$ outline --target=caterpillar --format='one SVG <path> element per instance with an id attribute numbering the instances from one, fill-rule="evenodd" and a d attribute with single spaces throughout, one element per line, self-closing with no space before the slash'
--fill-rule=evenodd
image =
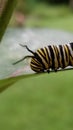
<path id="1" fill-rule="evenodd" d="M 34 53 L 33 51 L 29 49 L 27 45 L 23 45 L 19 44 L 23 47 L 27 47 L 25 48 L 33 55 L 28 55 L 24 57 L 18 61 L 12 64 L 14 65 L 22 61 L 27 58 L 31 58 L 30 65 L 31 69 L 36 72 L 38 73 L 42 72 L 46 72 L 45 71 L 49 73 L 51 71 L 49 70 L 54 70 L 56 73 L 59 68 L 63 69 L 69 66 L 73 66 L 73 43 L 68 43 L 70 44 L 56 45 L 49 45 L 46 47 L 37 49 Z"/>

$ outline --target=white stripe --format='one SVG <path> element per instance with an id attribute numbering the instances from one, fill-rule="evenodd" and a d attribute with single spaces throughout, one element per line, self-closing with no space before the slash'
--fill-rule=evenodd
<path id="1" fill-rule="evenodd" d="M 66 61 L 66 57 L 65 52 L 64 45 L 62 45 L 63 50 L 64 60 L 65 61 Z M 65 62 L 64 61 L 64 63 L 65 63 Z"/>
<path id="2" fill-rule="evenodd" d="M 49 49 L 48 45 L 46 48 L 47 48 L 50 59 L 51 59 L 51 54 L 49 50 Z"/>
<path id="3" fill-rule="evenodd" d="M 62 57 L 60 51 L 59 45 L 57 45 L 58 50 L 60 59 L 61 61 Z"/>

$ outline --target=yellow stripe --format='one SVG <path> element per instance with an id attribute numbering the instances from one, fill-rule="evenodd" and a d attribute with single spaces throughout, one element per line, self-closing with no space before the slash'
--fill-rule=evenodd
<path id="1" fill-rule="evenodd" d="M 69 59 L 71 63 L 72 67 L 73 65 L 73 52 L 71 47 L 69 46 L 71 45 L 66 46 L 68 45 L 65 46 L 69 47 L 70 54 Z"/>
<path id="2" fill-rule="evenodd" d="M 66 52 L 64 59 L 65 61 L 65 66 L 68 66 L 69 64 L 69 53 L 68 49 L 66 45 L 64 45 L 64 48 Z M 66 53 L 67 55 L 67 61 L 66 58 Z"/>
<path id="3" fill-rule="evenodd" d="M 31 61 L 32 62 L 42 67 L 42 64 L 37 60 L 32 58 Z"/>
<path id="4" fill-rule="evenodd" d="M 30 62 L 30 66 L 33 71 L 40 72 L 41 69 L 44 69 L 39 66 L 40 67 L 38 67 L 31 63 Z"/>
<path id="5" fill-rule="evenodd" d="M 57 58 L 58 57 L 58 53 L 59 54 L 57 46 L 54 46 L 54 47 L 56 54 Z"/>
<path id="6" fill-rule="evenodd" d="M 45 55 L 41 49 L 36 50 L 39 51 L 41 54 L 42 55 L 45 57 Z"/>
<path id="7" fill-rule="evenodd" d="M 38 72 L 40 72 L 40 69 L 35 68 L 31 67 L 32 70 Z"/>
<path id="8" fill-rule="evenodd" d="M 70 60 L 72 67 L 73 65 L 73 57 L 70 56 Z"/>
<path id="9" fill-rule="evenodd" d="M 47 62 L 49 65 L 49 56 L 48 58 L 49 54 L 47 54 L 48 50 L 46 52 L 46 49 L 48 48 L 44 47 L 44 50 Z"/>
<path id="10" fill-rule="evenodd" d="M 54 58 L 55 63 L 54 61 L 55 65 L 55 69 L 59 68 L 58 67 L 58 62 L 56 53 L 54 44 L 52 47 L 54 53 L 55 59 Z"/>
<path id="11" fill-rule="evenodd" d="M 35 67 L 38 69 L 42 69 L 42 67 L 40 66 L 36 66 L 35 64 L 31 63 L 30 62 L 30 66 Z"/>
<path id="12" fill-rule="evenodd" d="M 56 47 L 57 46 L 54 46 L 56 57 L 56 66 L 55 64 L 56 68 L 59 68 L 58 56 L 58 51 Z"/>
<path id="13" fill-rule="evenodd" d="M 41 55 L 37 49 L 37 52 L 36 53 L 38 54 L 42 61 L 45 66 L 46 69 L 48 69 L 48 65 L 46 61 L 44 60 L 46 59 L 41 56 L 42 52 Z"/>
<path id="14" fill-rule="evenodd" d="M 51 68 L 52 64 L 52 60 L 49 48 L 48 46 L 47 51 L 48 49 L 49 61 L 49 65 Z"/>

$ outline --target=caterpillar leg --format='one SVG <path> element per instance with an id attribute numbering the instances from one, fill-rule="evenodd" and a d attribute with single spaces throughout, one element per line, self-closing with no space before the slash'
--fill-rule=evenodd
<path id="1" fill-rule="evenodd" d="M 48 73 L 50 73 L 50 70 L 47 70 Z"/>
<path id="2" fill-rule="evenodd" d="M 54 69 L 55 72 L 57 72 L 57 69 Z"/>

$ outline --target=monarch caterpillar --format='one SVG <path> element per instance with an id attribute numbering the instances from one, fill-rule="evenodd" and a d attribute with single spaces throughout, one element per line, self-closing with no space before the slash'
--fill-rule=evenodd
<path id="1" fill-rule="evenodd" d="M 34 52 L 27 47 L 26 45 L 23 45 L 19 44 L 23 47 L 26 47 L 26 48 L 29 52 L 33 54 L 34 55 L 28 55 L 24 57 L 20 60 L 12 64 L 14 65 L 22 61 L 27 58 L 31 58 L 30 66 L 32 70 L 39 73 L 41 72 L 45 72 L 45 71 L 49 73 L 50 71 L 50 69 L 55 71 L 56 72 L 59 68 L 63 69 L 69 66 L 73 66 L 73 43 L 68 43 L 70 44 L 58 45 L 50 45 L 46 47 L 38 49 L 36 52 Z"/>

